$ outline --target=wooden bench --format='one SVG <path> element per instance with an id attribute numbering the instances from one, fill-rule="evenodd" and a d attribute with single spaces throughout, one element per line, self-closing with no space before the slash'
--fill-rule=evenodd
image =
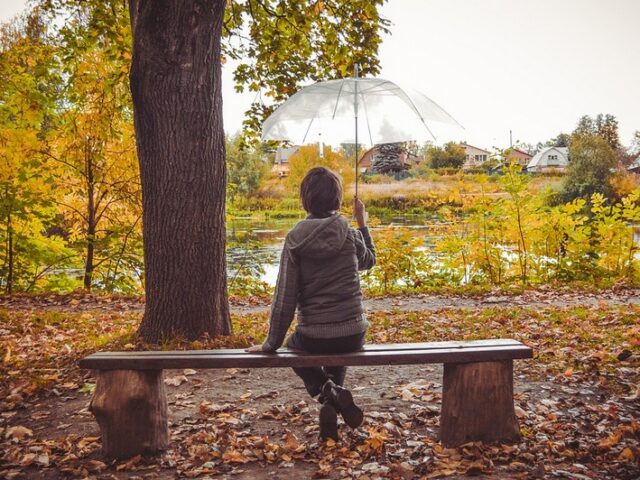
<path id="1" fill-rule="evenodd" d="M 504 339 L 456 342 L 457 341 L 398 344 L 368 344 L 360 351 L 342 354 L 314 354 L 284 349 L 274 354 L 250 353 L 237 349 L 187 351 L 98 352 L 80 360 L 80 368 L 95 370 L 97 383 L 90 407 L 100 426 L 102 437 L 103 453 L 108 456 L 126 458 L 139 453 L 153 453 L 168 447 L 167 404 L 162 373 L 163 369 L 256 368 L 327 366 L 369 366 L 444 363 L 442 402 L 440 421 L 440 440 L 446 446 L 457 446 L 470 441 L 484 441 L 517 442 L 520 437 L 513 401 L 513 359 L 532 358 L 532 349 L 515 340 Z"/>

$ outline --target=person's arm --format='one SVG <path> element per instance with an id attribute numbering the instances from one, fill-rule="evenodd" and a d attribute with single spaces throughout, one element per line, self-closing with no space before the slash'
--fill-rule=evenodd
<path id="1" fill-rule="evenodd" d="M 285 247 L 282 252 L 278 277 L 272 302 L 268 335 L 265 341 L 262 345 L 262 351 L 267 352 L 274 352 L 282 345 L 289 327 L 292 323 L 297 305 L 299 268 L 292 254 L 287 247 L 285 241 Z"/>
<path id="2" fill-rule="evenodd" d="M 358 270 L 366 270 L 372 268 L 376 262 L 376 254 L 374 245 L 366 223 L 367 216 L 364 204 L 358 199 L 354 199 L 354 213 L 358 226 L 355 237 L 356 251 L 358 262 Z"/>

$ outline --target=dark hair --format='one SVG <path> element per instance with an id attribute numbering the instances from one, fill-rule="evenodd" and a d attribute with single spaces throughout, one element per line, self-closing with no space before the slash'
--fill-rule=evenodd
<path id="1" fill-rule="evenodd" d="M 301 183 L 300 190 L 300 196 L 304 209 L 315 216 L 328 216 L 331 212 L 339 209 L 342 199 L 343 191 L 342 182 L 340 176 L 334 172 L 324 167 L 315 167 L 308 171 Z"/>

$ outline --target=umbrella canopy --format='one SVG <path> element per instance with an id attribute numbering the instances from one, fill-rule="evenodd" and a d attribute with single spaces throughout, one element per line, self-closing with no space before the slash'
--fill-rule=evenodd
<path id="1" fill-rule="evenodd" d="M 419 92 L 402 88 L 390 81 L 376 78 L 346 78 L 315 83 L 300 90 L 278 108 L 263 124 L 262 140 L 285 140 L 298 144 L 317 141 L 320 134 L 323 142 L 336 145 L 342 143 L 356 143 L 356 130 L 360 142 L 365 142 L 372 145 L 434 138 L 428 123 L 432 121 L 460 126 L 456 120 L 432 100 Z"/>
<path id="2" fill-rule="evenodd" d="M 355 77 L 321 82 L 303 88 L 282 104 L 264 121 L 262 140 L 285 140 L 299 145 L 320 140 L 328 144 L 355 143 L 356 151 L 354 163 L 356 170 L 355 197 L 358 193 L 358 146 L 363 140 L 372 145 L 435 138 L 427 123 L 432 121 L 461 126 L 451 115 L 426 96 L 416 91 L 403 89 L 391 81 L 375 78 L 358 78 L 358 66 Z"/>

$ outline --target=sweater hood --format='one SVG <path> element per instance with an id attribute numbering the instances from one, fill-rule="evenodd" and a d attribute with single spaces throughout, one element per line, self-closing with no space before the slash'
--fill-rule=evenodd
<path id="1" fill-rule="evenodd" d="M 325 218 L 308 218 L 301 221 L 291 230 L 287 236 L 287 240 L 291 251 L 300 256 L 315 258 L 321 258 L 333 256 L 337 252 L 341 250 L 346 239 L 350 228 L 347 220 L 341 215 L 337 213 Z"/>

